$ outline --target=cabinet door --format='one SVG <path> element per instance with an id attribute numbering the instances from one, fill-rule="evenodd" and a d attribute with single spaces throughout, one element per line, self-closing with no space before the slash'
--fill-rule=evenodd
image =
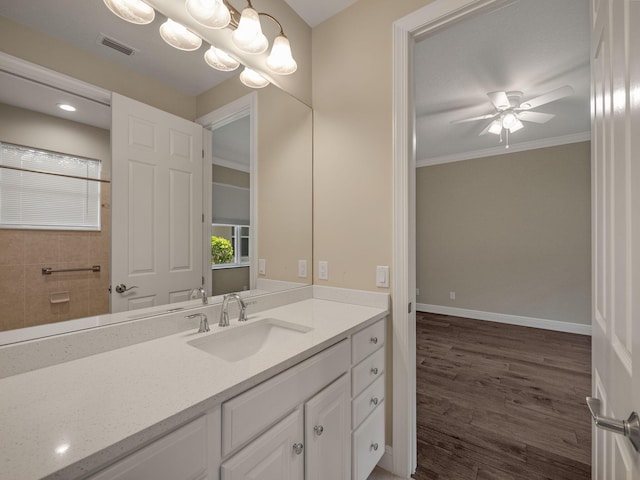
<path id="1" fill-rule="evenodd" d="M 301 406 L 272 428 L 221 465 L 221 480 L 302 480 L 304 475 L 303 428 L 303 414 Z"/>
<path id="2" fill-rule="evenodd" d="M 349 380 L 348 375 L 345 375 L 324 389 L 305 404 L 306 473 L 305 480 L 350 480 L 350 464 L 351 456 L 349 435 L 350 431 L 350 417 Z"/>

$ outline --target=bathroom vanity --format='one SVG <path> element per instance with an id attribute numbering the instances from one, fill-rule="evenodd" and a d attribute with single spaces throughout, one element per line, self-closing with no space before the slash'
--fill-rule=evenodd
<path id="1" fill-rule="evenodd" d="M 388 295 L 304 286 L 293 303 L 274 300 L 273 296 L 258 297 L 247 322 L 237 323 L 235 312 L 230 312 L 231 326 L 217 327 L 220 304 L 189 310 L 208 314 L 212 332 L 197 334 L 197 320 L 186 320 L 184 311 L 165 315 L 163 321 L 183 322 L 187 330 L 0 379 L 0 423 L 3 427 L 0 446 L 3 477 L 26 479 L 53 478 L 103 480 L 186 479 L 232 480 L 249 479 L 366 479 L 385 451 L 384 407 L 385 324 L 388 313 Z M 151 329 L 158 317 L 134 320 Z M 105 327 L 104 335 L 122 335 L 117 326 Z"/>

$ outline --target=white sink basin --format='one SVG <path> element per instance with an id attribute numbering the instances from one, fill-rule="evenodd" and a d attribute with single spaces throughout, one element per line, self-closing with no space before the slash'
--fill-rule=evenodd
<path id="1" fill-rule="evenodd" d="M 188 344 L 205 352 L 229 362 L 235 362 L 245 359 L 270 348 L 277 348 L 292 342 L 298 341 L 307 333 L 313 330 L 313 328 L 292 323 L 272 318 L 265 318 L 200 338 L 188 342 Z"/>

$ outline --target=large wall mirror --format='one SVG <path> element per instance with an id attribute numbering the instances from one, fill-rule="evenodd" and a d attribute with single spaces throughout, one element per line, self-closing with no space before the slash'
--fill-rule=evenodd
<path id="1" fill-rule="evenodd" d="M 64 155 L 99 163 L 97 173 L 90 181 L 74 180 L 89 189 L 94 183 L 98 185 L 99 228 L 61 230 L 45 226 L 34 228 L 0 228 L 0 344 L 100 324 L 92 319 L 84 323 L 80 320 L 110 312 L 110 286 L 115 287 L 111 274 L 111 196 L 110 109 L 107 102 L 97 102 L 57 89 L 0 71 L 3 83 L 0 87 L 0 142 L 9 147 L 25 147 L 33 151 Z M 211 162 L 203 172 L 208 174 L 210 188 L 205 197 L 203 239 L 214 237 L 225 239 L 234 247 L 231 259 L 224 265 L 212 263 L 201 267 L 209 295 L 246 290 L 249 295 L 312 283 L 312 111 L 308 106 L 274 86 L 253 92 L 256 110 L 218 123 L 200 121 L 209 133 Z M 48 112 L 41 108 L 45 101 L 42 93 L 35 93 L 30 87 L 47 90 L 58 98 L 52 108 L 56 109 L 60 103 L 83 102 L 97 110 L 98 121 L 67 116 L 64 112 Z M 67 270 L 90 268 L 100 265 L 100 271 L 87 270 L 44 274 L 42 269 Z M 232 208 L 216 208 L 215 198 L 232 201 Z M 238 99 L 232 96 L 227 103 L 218 97 L 217 104 L 231 104 Z M 0 168 L 0 176 L 6 176 L 7 169 Z M 2 337 L 11 331 L 18 335 Z M 252 147 L 255 164 L 250 161 Z M 254 134 L 254 144 L 247 138 Z M 44 324 L 55 329 L 41 329 Z"/>

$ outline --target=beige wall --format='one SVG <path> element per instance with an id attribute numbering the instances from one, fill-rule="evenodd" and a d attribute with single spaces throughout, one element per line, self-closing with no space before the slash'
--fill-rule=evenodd
<path id="1" fill-rule="evenodd" d="M 101 232 L 91 232 L 36 230 L 0 229 L 0 330 L 13 329 L 109 312 L 110 248 L 110 185 L 104 182 L 101 189 Z M 34 112 L 0 104 L 0 141 L 102 160 L 102 178 L 110 178 L 110 135 L 109 131 Z M 62 273 L 43 276 L 40 269 L 47 267 L 59 269 L 87 267 L 91 265 L 101 265 L 101 273 L 84 272 Z M 63 303 L 51 303 L 51 293 L 68 292 L 71 301 Z"/>
<path id="2" fill-rule="evenodd" d="M 590 142 L 572 144 L 425 167 L 417 169 L 417 286 L 420 292 L 418 303 L 585 324 L 590 324 L 591 255 L 590 234 Z M 457 292 L 455 300 L 448 299 L 451 291 Z"/>

